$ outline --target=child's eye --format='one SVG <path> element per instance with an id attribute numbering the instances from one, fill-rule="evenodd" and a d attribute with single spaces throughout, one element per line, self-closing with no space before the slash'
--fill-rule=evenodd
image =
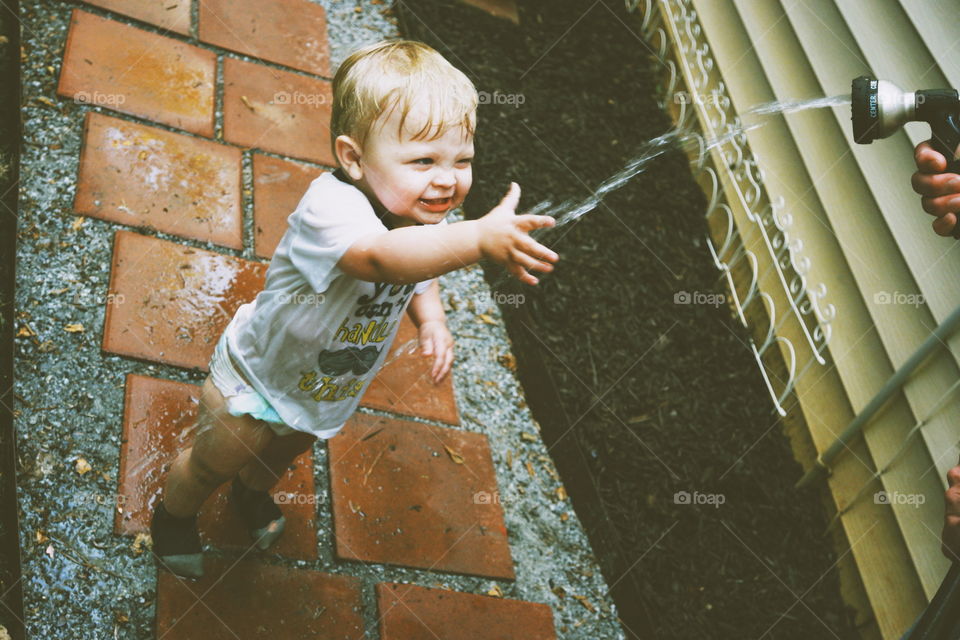
<path id="1" fill-rule="evenodd" d="M 465 164 L 471 164 L 472 162 L 472 158 L 463 158 L 459 160 L 458 159 L 458 163 Z"/>
<path id="2" fill-rule="evenodd" d="M 433 160 L 430 158 L 420 158 L 413 161 L 415 164 L 419 164 L 424 165 L 432 164 Z"/>

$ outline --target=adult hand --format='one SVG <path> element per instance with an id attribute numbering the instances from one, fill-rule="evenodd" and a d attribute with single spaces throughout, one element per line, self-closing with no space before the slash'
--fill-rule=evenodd
<path id="1" fill-rule="evenodd" d="M 960 211 L 960 175 L 952 173 L 942 173 L 946 167 L 946 158 L 932 148 L 928 140 L 919 144 L 915 149 L 915 160 L 918 171 L 912 175 L 912 189 L 921 196 L 921 205 L 924 211 L 936 217 L 932 224 L 934 231 L 940 236 L 950 236 L 954 231 Z"/>
<path id="2" fill-rule="evenodd" d="M 945 520 L 942 535 L 942 544 L 941 549 L 945 556 L 954 561 L 960 561 L 960 464 L 947 471 L 947 480 L 950 485 L 945 494 Z"/>

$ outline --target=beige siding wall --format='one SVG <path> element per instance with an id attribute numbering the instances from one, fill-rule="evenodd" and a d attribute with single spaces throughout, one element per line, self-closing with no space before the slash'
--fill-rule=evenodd
<path id="1" fill-rule="evenodd" d="M 960 303 L 960 251 L 956 240 L 937 237 L 910 186 L 914 145 L 930 136 L 928 126 L 919 122 L 868 146 L 853 143 L 849 105 L 768 116 L 746 113 L 757 104 L 849 94 L 851 79 L 864 73 L 892 81 L 905 90 L 960 86 L 960 4 L 945 0 L 652 0 L 636 7 L 653 44 L 665 52 L 664 78 L 676 77 L 667 100 L 706 141 L 747 129 L 710 149 L 701 176 L 709 196 L 720 187 L 708 217 L 716 239 L 726 236 L 728 210 L 736 237 L 719 263 L 732 265 L 730 279 L 756 337 L 752 346 L 776 397 L 792 398 L 808 425 L 815 448 L 822 453 L 929 335 Z M 939 544 L 946 470 L 957 463 L 960 434 L 960 334 L 954 334 L 918 370 L 834 462 L 826 480 L 880 631 L 884 638 L 898 638 L 932 597 L 948 567 Z M 797 375 L 776 374 L 769 357 L 775 348 Z M 764 348 L 771 316 L 777 339 Z M 755 296 L 748 293 L 754 272 L 759 286 Z M 822 348 L 823 364 L 814 357 Z M 891 500 L 876 498 L 882 490 Z M 817 330 L 830 340 L 817 340 Z"/>

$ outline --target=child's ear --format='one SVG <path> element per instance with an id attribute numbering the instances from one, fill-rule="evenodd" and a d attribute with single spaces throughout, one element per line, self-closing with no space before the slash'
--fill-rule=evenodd
<path id="1" fill-rule="evenodd" d="M 361 150 L 360 145 L 353 139 L 346 135 L 339 135 L 335 141 L 335 151 L 339 162 L 349 176 L 355 180 L 361 180 L 363 173 L 361 165 L 360 167 Z"/>

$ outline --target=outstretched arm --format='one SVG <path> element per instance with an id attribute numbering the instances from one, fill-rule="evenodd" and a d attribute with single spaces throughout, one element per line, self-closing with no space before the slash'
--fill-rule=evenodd
<path id="1" fill-rule="evenodd" d="M 360 238 L 350 246 L 337 264 L 343 272 L 362 280 L 400 284 L 416 283 L 473 264 L 486 257 L 506 266 L 509 272 L 522 281 L 533 285 L 539 281 L 527 269 L 550 272 L 560 256 L 529 237 L 528 233 L 536 228 L 554 226 L 555 220 L 547 215 L 515 215 L 520 193 L 519 185 L 511 182 L 511 189 L 498 206 L 478 220 L 458 222 L 446 225 L 410 226 Z"/>

